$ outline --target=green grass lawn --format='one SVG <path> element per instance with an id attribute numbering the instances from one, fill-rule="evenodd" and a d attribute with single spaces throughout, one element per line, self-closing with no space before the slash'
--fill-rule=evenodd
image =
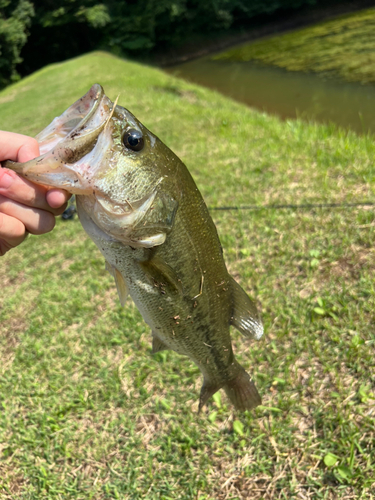
<path id="1" fill-rule="evenodd" d="M 151 356 L 151 333 L 129 298 L 124 309 L 119 304 L 113 280 L 104 268 L 104 260 L 77 220 L 65 222 L 59 219 L 52 234 L 30 238 L 0 260 L 0 498 L 13 500 L 160 499 L 212 500 L 283 499 L 375 499 L 375 285 L 375 217 L 373 207 L 300 210 L 212 211 L 221 238 L 229 271 L 256 300 L 263 315 L 266 336 L 260 342 L 247 342 L 233 330 L 234 348 L 239 361 L 252 374 L 263 399 L 263 406 L 243 414 L 236 414 L 223 393 L 217 394 L 205 410 L 197 416 L 198 397 L 201 381 L 199 370 L 187 359 L 167 350 Z M 375 149 L 373 137 L 360 137 L 336 128 L 293 121 L 284 122 L 231 101 L 214 92 L 187 83 L 150 68 L 117 59 L 105 53 L 94 53 L 60 64 L 49 66 L 0 93 L 0 128 L 34 135 L 98 81 L 112 100 L 121 92 L 119 103 L 128 108 L 186 162 L 209 206 L 374 201 Z"/>
<path id="2" fill-rule="evenodd" d="M 375 8 L 369 9 L 349 14 L 308 27 L 288 33 L 263 39 L 235 47 L 214 57 L 216 60 L 251 61 L 277 66 L 292 71 L 314 72 L 324 76 L 333 76 L 349 81 L 375 84 Z"/>

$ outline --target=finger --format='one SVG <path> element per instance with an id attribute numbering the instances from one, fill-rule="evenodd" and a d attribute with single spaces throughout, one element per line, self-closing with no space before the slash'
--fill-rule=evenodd
<path id="1" fill-rule="evenodd" d="M 27 235 L 25 226 L 22 222 L 6 214 L 0 213 L 0 255 L 2 255 L 11 248 L 16 246 L 23 242 Z"/>
<path id="2" fill-rule="evenodd" d="M 1 168 L 0 171 L 0 194 L 17 202 L 27 206 L 49 211 L 50 212 L 55 215 L 59 215 L 61 211 L 54 208 L 49 205 L 46 198 L 46 195 L 48 188 L 44 186 L 37 185 L 27 180 L 20 177 L 14 172 L 8 169 Z"/>
<path id="3" fill-rule="evenodd" d="M 7 160 L 7 159 L 22 162 L 27 161 L 39 156 L 39 147 L 38 142 L 34 138 L 20 134 L 4 131 L 0 131 L 0 161 Z"/>
<path id="4" fill-rule="evenodd" d="M 56 209 L 49 209 L 50 213 L 53 213 L 54 216 L 62 215 L 67 208 L 68 204 L 67 203 L 63 203 L 65 204 Z"/>
<path id="5" fill-rule="evenodd" d="M 49 212 L 35 208 L 27 207 L 8 198 L 0 195 L 0 212 L 16 219 L 22 223 L 31 234 L 43 234 L 53 230 L 55 223 L 55 217 Z"/>
<path id="6" fill-rule="evenodd" d="M 59 208 L 63 206 L 65 210 L 66 203 L 69 199 L 71 196 L 71 194 L 64 190 L 63 190 L 52 188 L 47 191 L 46 196 L 47 203 L 48 203 L 50 207 L 55 208 Z"/>

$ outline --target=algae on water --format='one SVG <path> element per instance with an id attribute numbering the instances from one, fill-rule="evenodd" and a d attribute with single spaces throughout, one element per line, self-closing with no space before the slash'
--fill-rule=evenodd
<path id="1" fill-rule="evenodd" d="M 259 62 L 280 67 L 290 71 L 298 71 L 319 73 L 325 76 L 330 76 L 363 83 L 375 83 L 375 7 L 323 22 L 316 25 L 289 33 L 241 45 L 213 57 L 216 60 L 247 61 Z"/>

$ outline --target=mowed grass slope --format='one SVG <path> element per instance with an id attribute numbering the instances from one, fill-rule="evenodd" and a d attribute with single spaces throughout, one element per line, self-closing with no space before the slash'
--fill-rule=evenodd
<path id="1" fill-rule="evenodd" d="M 373 207 L 305 210 L 211 211 L 221 238 L 229 271 L 257 301 L 265 323 L 265 339 L 249 343 L 233 330 L 234 349 L 241 363 L 252 375 L 263 398 L 263 406 L 243 414 L 235 413 L 224 394 L 216 395 L 202 414 L 196 415 L 201 378 L 199 371 L 188 359 L 167 351 L 151 356 L 151 333 L 129 298 L 125 308 L 120 307 L 112 277 L 104 269 L 104 261 L 94 244 L 87 238 L 78 221 L 58 221 L 55 231 L 42 237 L 32 237 L 0 260 L 0 499 L 58 499 L 288 499 L 292 498 L 375 499 L 375 374 L 374 370 L 375 328 L 375 217 Z M 176 79 L 154 69 L 127 62 L 103 53 L 96 53 L 45 68 L 0 93 L 0 128 L 34 135 L 98 81 L 113 100 L 121 91 L 119 103 L 129 109 L 186 162 L 209 206 L 374 201 L 375 153 L 374 139 L 299 121 L 284 122 L 245 107 L 208 90 Z"/>
<path id="2" fill-rule="evenodd" d="M 375 84 L 375 53 L 374 49 L 375 37 L 375 9 L 371 8 L 348 14 L 288 33 L 269 37 L 250 43 L 242 44 L 212 58 L 236 61 L 251 61 L 278 66 L 289 71 L 313 72 L 324 76 L 340 78 L 349 81 L 370 84 Z"/>

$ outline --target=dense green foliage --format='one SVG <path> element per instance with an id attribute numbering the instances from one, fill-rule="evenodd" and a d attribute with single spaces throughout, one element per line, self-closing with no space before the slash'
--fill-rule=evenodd
<path id="1" fill-rule="evenodd" d="M 322 0 L 213 0 L 207 1 L 193 0 L 31 0 L 19 0 L 21 10 L 28 19 L 27 14 L 31 2 L 35 9 L 29 36 L 22 53 L 23 62 L 19 69 L 22 74 L 27 74 L 49 63 L 64 60 L 98 48 L 109 50 L 115 54 L 136 57 L 144 57 L 170 50 L 188 43 L 203 43 L 206 38 L 225 35 L 228 31 L 247 29 L 266 22 L 276 14 L 282 13 L 287 14 L 313 5 L 327 3 Z M 20 40 L 17 41 L 17 47 L 22 47 L 26 41 L 25 30 L 18 30 Z M 8 3 L 16 4 L 16 0 L 2 0 Z M 338 0 L 329 0 L 329 4 L 337 3 Z"/>
<path id="2" fill-rule="evenodd" d="M 18 76 L 15 68 L 22 60 L 19 53 L 26 42 L 27 37 L 26 30 L 29 25 L 34 12 L 32 3 L 26 0 L 0 0 L 0 88 L 12 81 L 16 80 Z"/>
<path id="3" fill-rule="evenodd" d="M 375 7 L 347 15 L 299 30 L 241 45 L 212 58 L 218 60 L 241 61 L 253 61 L 280 67 L 290 71 L 298 71 L 318 73 L 324 77 L 331 76 L 337 77 L 350 81 L 355 81 L 363 83 L 375 83 Z"/>
<path id="4" fill-rule="evenodd" d="M 22 55 L 24 60 L 20 68 L 21 73 L 26 74 L 49 63 L 66 59 L 88 51 L 103 43 L 104 29 L 111 20 L 107 6 L 94 0 L 59 0 L 58 2 L 50 0 L 34 0 L 35 12 L 28 41 L 23 50 Z"/>
<path id="5" fill-rule="evenodd" d="M 121 308 L 113 279 L 105 270 L 103 257 L 77 221 L 59 222 L 53 232 L 39 237 L 30 236 L 23 244 L 0 259 L 0 492 L 1 500 L 272 500 L 279 499 L 374 500 L 375 429 L 374 424 L 375 400 L 374 356 L 375 336 L 375 214 L 372 206 L 303 210 L 213 211 L 230 273 L 258 302 L 263 316 L 266 336 L 258 342 L 248 342 L 233 330 L 235 356 L 253 376 L 265 405 L 245 414 L 236 414 L 223 393 L 218 393 L 200 415 L 196 414 L 202 376 L 189 359 L 167 350 L 151 356 L 151 332 L 130 300 Z M 108 96 L 128 108 L 186 162 L 209 206 L 375 201 L 375 144 L 372 138 L 298 120 L 286 122 L 248 108 L 207 89 L 173 78 L 158 70 L 124 61 L 104 53 L 96 53 L 50 66 L 0 92 L 0 127 L 34 135 L 89 89 L 95 81 L 103 85 Z"/>

